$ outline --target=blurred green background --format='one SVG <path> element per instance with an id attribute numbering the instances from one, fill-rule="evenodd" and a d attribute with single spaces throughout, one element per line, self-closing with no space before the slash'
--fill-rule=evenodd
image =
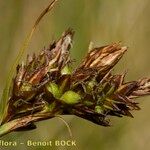
<path id="1" fill-rule="evenodd" d="M 150 22 L 149 18 L 150 14 L 150 0 L 112 0 L 114 1 L 106 0 L 61 0 L 56 6 L 51 13 L 44 18 L 38 27 L 34 35 L 31 43 L 26 53 L 38 52 L 40 50 L 45 46 L 49 45 L 50 41 L 59 37 L 63 31 L 70 27 L 74 29 L 76 33 L 74 40 L 74 45 L 71 51 L 72 56 L 76 59 L 76 63 L 77 65 L 87 51 L 90 41 L 93 41 L 95 46 L 105 45 L 114 42 L 122 41 L 123 44 L 129 46 L 129 50 L 128 51 L 120 62 L 115 68 L 114 72 L 122 72 L 126 69 L 128 69 L 126 80 L 136 80 L 142 77 L 150 75 Z M 108 128 L 102 127 L 82 119 L 72 116 L 64 116 L 64 118 L 69 124 L 73 133 L 73 138 L 77 143 L 77 147 L 34 147 L 30 148 L 24 145 L 20 145 L 17 147 L 10 147 L 6 149 L 16 150 L 37 149 L 68 150 L 72 149 L 83 150 L 150 150 L 150 97 L 145 97 L 138 100 L 141 104 L 142 111 L 134 112 L 135 118 L 111 118 L 113 126 Z M 11 64 L 12 64 L 25 37 L 30 30 L 35 20 L 42 10 L 49 4 L 50 0 L 0 0 L 0 95 L 1 95 Z M 29 139 L 38 141 L 55 140 L 69 140 L 69 134 L 64 124 L 57 118 L 45 121 L 38 123 L 38 129 L 28 132 L 12 133 L 2 138 L 4 140 L 15 140 L 20 142 L 24 142 Z M 6 148 L 0 147 L 1 150 Z"/>

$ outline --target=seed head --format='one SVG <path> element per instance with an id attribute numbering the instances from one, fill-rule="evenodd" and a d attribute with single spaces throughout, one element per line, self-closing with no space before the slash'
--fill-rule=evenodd
<path id="1" fill-rule="evenodd" d="M 41 114 L 44 117 L 49 112 L 53 118 L 56 114 L 66 115 L 64 114 L 75 115 L 93 122 L 99 125 L 106 126 L 110 125 L 108 118 L 108 116 L 116 116 L 120 117 L 125 116 L 133 117 L 132 110 L 139 110 L 138 102 L 133 99 L 146 95 L 150 95 L 150 78 L 144 78 L 138 81 L 124 82 L 126 73 L 114 75 L 111 70 L 119 61 L 127 50 L 127 46 L 121 46 L 121 43 L 116 43 L 101 47 L 94 48 L 88 52 L 87 56 L 82 61 L 78 67 L 72 71 L 71 66 L 70 49 L 72 46 L 72 41 L 74 33 L 72 29 L 68 29 L 58 41 L 54 41 L 48 48 L 41 51 L 39 55 L 28 56 L 25 64 L 18 65 L 15 78 L 13 80 L 13 86 L 8 105 L 7 115 L 3 122 L 4 123 L 14 119 L 17 119 L 23 116 L 33 115 L 33 116 Z M 33 127 L 33 121 L 27 124 L 24 128 L 28 128 Z"/>

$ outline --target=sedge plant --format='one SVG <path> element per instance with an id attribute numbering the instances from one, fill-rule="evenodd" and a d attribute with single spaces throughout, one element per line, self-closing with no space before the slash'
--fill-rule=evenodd
<path id="1" fill-rule="evenodd" d="M 144 78 L 134 81 L 126 82 L 125 77 L 126 73 L 120 74 L 113 74 L 112 70 L 128 49 L 126 46 L 122 46 L 121 43 L 115 43 L 100 47 L 90 48 L 80 64 L 76 68 L 72 68 L 73 61 L 70 57 L 70 50 L 72 47 L 73 37 L 75 32 L 71 29 L 67 29 L 58 40 L 54 41 L 46 48 L 40 51 L 39 54 L 28 55 L 25 63 L 19 64 L 18 63 L 24 50 L 26 49 L 36 27 L 45 14 L 52 8 L 56 1 L 54 0 L 42 13 L 37 20 L 24 45 L 21 51 L 21 55 L 18 56 L 13 68 L 15 68 L 16 72 L 13 78 L 9 76 L 6 88 L 4 90 L 4 98 L 6 102 L 5 106 L 2 102 L 3 111 L 3 115 L 1 116 L 0 135 L 1 136 L 14 131 L 22 131 L 34 129 L 36 128 L 35 122 L 55 117 L 59 115 L 75 115 L 99 125 L 104 126 L 110 126 L 110 122 L 108 118 L 111 116 L 121 117 L 126 116 L 133 117 L 132 112 L 134 110 L 139 110 L 140 108 L 137 101 L 135 99 L 146 95 L 150 95 L 150 78 Z M 8 88 L 10 89 L 10 93 L 8 92 Z"/>

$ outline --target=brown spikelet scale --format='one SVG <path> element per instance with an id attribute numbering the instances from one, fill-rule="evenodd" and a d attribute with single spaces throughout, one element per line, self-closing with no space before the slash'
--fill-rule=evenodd
<path id="1" fill-rule="evenodd" d="M 72 40 L 75 32 L 71 29 L 69 29 L 63 33 L 60 39 L 51 43 L 49 47 L 41 51 L 38 55 L 34 54 L 31 56 L 27 56 L 26 63 L 17 66 L 16 74 L 13 80 L 13 86 L 8 104 L 7 114 L 2 123 L 3 124 L 16 121 L 21 121 L 23 123 L 14 125 L 12 131 L 28 130 L 36 128 L 34 122 L 54 117 L 57 115 L 74 115 L 88 120 L 96 124 L 104 126 L 109 126 L 111 121 L 107 120 L 109 116 L 115 116 L 119 117 L 126 116 L 133 117 L 132 112 L 134 110 L 139 110 L 140 108 L 135 98 L 147 95 L 150 95 L 150 78 L 145 78 L 135 81 L 126 82 L 125 77 L 126 73 L 114 75 L 112 72 L 112 68 L 117 64 L 127 50 L 127 46 L 122 46 L 121 43 L 114 43 L 106 46 L 93 48 L 88 53 L 79 66 L 73 70 L 71 66 L 72 62 L 70 55 L 70 49 L 72 46 Z"/>

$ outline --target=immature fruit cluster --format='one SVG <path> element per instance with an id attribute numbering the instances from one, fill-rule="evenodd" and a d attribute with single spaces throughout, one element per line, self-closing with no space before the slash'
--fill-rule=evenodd
<path id="1" fill-rule="evenodd" d="M 48 112 L 54 117 L 58 114 L 63 115 L 65 114 L 76 115 L 80 117 L 91 121 L 97 124 L 105 126 L 109 126 L 108 116 L 128 116 L 132 117 L 131 110 L 139 110 L 138 103 L 132 99 L 138 97 L 150 94 L 150 79 L 144 78 L 138 81 L 124 82 L 125 73 L 123 74 L 113 75 L 111 72 L 112 69 L 121 58 L 127 49 L 127 47 L 122 47 L 120 43 L 116 43 L 106 46 L 95 48 L 89 51 L 87 55 L 76 69 L 72 70 L 71 63 L 70 54 L 69 50 L 72 46 L 72 40 L 74 33 L 71 29 L 68 29 L 58 41 L 52 43 L 48 48 L 41 51 L 39 55 L 28 56 L 27 59 L 26 64 L 18 65 L 16 75 L 13 81 L 13 86 L 10 98 L 8 104 L 7 116 L 4 118 L 3 123 L 5 123 L 15 119 L 30 115 L 44 114 Z"/>

